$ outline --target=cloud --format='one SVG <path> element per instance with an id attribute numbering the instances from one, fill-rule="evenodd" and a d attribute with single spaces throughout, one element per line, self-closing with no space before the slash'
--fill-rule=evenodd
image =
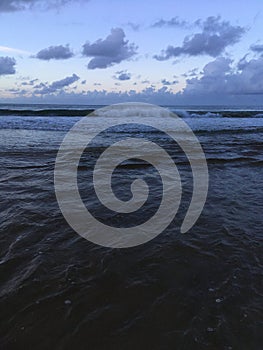
<path id="1" fill-rule="evenodd" d="M 43 83 L 39 83 L 41 84 L 37 84 L 37 85 L 33 87 L 36 89 L 41 89 L 46 87 L 47 86 Z"/>
<path id="2" fill-rule="evenodd" d="M 30 52 L 23 50 L 18 49 L 4 46 L 0 46 L 0 52 L 12 53 L 21 54 L 30 54 Z"/>
<path id="3" fill-rule="evenodd" d="M 16 72 L 15 68 L 16 62 L 17 61 L 13 58 L 9 57 L 0 57 L 0 76 L 3 75 L 8 75 L 15 74 Z"/>
<path id="4" fill-rule="evenodd" d="M 123 92 L 119 91 L 110 92 L 105 90 L 96 90 L 79 93 L 73 92 L 69 92 L 63 91 L 57 95 L 53 94 L 43 96 L 41 99 L 42 103 L 44 101 L 47 103 L 65 103 L 65 101 L 70 104 L 77 104 L 77 103 L 86 105 L 88 104 L 92 104 L 96 105 L 117 103 L 124 102 L 145 102 L 157 104 L 165 104 L 170 105 L 174 104 L 175 99 L 176 95 L 168 90 L 167 87 L 163 87 L 160 89 L 156 89 L 152 87 L 148 87 L 140 92 L 136 92 L 135 90 L 131 90 Z M 31 102 L 38 102 L 40 97 L 32 97 Z M 29 98 L 28 102 L 31 100 Z"/>
<path id="5" fill-rule="evenodd" d="M 178 80 L 171 81 L 165 80 L 167 79 L 163 79 L 162 78 L 161 83 L 166 86 L 174 85 L 178 83 Z"/>
<path id="6" fill-rule="evenodd" d="M 51 85 L 52 88 L 59 89 L 69 85 L 79 80 L 80 79 L 76 74 L 72 74 L 74 75 L 65 78 L 61 80 L 53 82 Z"/>
<path id="7" fill-rule="evenodd" d="M 69 3 L 73 3 L 77 1 L 75 0 L 24 0 L 1 0 L 0 5 L 0 12 L 13 12 L 26 10 L 34 8 L 37 8 L 43 10 L 47 10 L 53 8 L 57 9 L 62 7 Z M 90 1 L 88 0 L 76 0 L 79 1 Z"/>
<path id="8" fill-rule="evenodd" d="M 19 90 L 14 91 L 15 97 L 9 98 L 1 99 L 2 102 L 33 103 L 44 103 L 78 104 L 89 105 L 87 104 L 99 105 L 126 102 L 144 102 L 162 105 L 186 105 L 190 106 L 197 105 L 218 105 L 222 104 L 227 105 L 260 105 L 262 101 L 263 88 L 262 84 L 263 66 L 263 59 L 247 61 L 247 65 L 245 69 L 241 71 L 237 71 L 237 65 L 227 58 L 220 57 L 205 66 L 203 70 L 202 75 L 199 79 L 195 78 L 188 80 L 186 88 L 182 91 L 177 93 L 173 92 L 165 86 L 159 89 L 153 87 L 148 87 L 139 92 L 134 90 L 110 92 L 106 90 L 96 90 L 83 91 L 79 93 L 75 91 L 67 91 L 62 89 L 57 93 L 44 93 L 32 94 L 22 98 Z M 257 89 L 251 90 L 259 68 L 260 72 L 258 79 Z M 242 88 L 239 84 L 243 84 L 250 75 L 251 77 L 250 82 Z M 258 89 L 261 83 L 261 90 Z"/>
<path id="9" fill-rule="evenodd" d="M 116 72 L 114 76 L 113 75 L 114 79 L 116 79 L 121 81 L 130 80 L 131 76 L 132 75 L 125 70 L 120 71 Z"/>
<path id="10" fill-rule="evenodd" d="M 58 60 L 63 59 L 68 59 L 74 56 L 73 52 L 70 50 L 69 45 L 63 46 L 64 45 L 60 45 L 58 46 L 51 46 L 47 48 L 43 49 L 36 54 L 35 58 L 37 58 L 43 60 L 49 60 L 54 59 Z"/>
<path id="11" fill-rule="evenodd" d="M 93 43 L 94 44 L 87 43 L 83 45 L 83 55 L 87 57 L 93 57 L 88 65 L 88 69 L 106 68 L 130 58 L 136 54 L 136 48 L 134 44 L 129 44 L 128 40 L 124 40 L 125 36 L 124 31 L 120 28 L 113 28 L 110 35 L 107 36 L 106 39 L 100 39 Z"/>
<path id="12" fill-rule="evenodd" d="M 49 85 L 44 84 L 42 83 L 35 87 L 36 89 L 33 93 L 43 95 L 53 93 L 63 89 L 63 88 L 68 86 L 72 84 L 80 79 L 76 74 L 72 74 L 74 75 L 65 78 L 61 80 L 56 81 Z"/>
<path id="13" fill-rule="evenodd" d="M 227 74 L 229 74 L 231 70 L 231 66 L 232 60 L 228 58 L 218 57 L 217 59 L 205 65 L 203 69 L 202 76 L 199 78 L 196 77 L 186 80 L 187 84 L 186 88 L 184 90 L 185 93 L 204 93 L 208 94 L 214 92 L 220 93 L 225 90 L 226 86 L 226 80 Z"/>
<path id="14" fill-rule="evenodd" d="M 204 66 L 202 75 L 199 79 L 198 77 L 186 80 L 187 84 L 183 92 L 184 95 L 206 96 L 213 95 L 218 97 L 229 95 L 244 95 L 263 94 L 263 57 L 256 59 L 252 59 L 248 61 L 244 58 L 241 60 L 243 64 L 238 63 L 234 65 L 232 59 L 221 57 L 218 58 Z"/>
<path id="15" fill-rule="evenodd" d="M 12 94 L 17 95 L 22 97 L 26 97 L 24 96 L 29 92 L 24 89 L 14 88 L 9 88 L 11 89 L 7 89 L 6 91 Z"/>
<path id="16" fill-rule="evenodd" d="M 219 15 L 218 17 L 212 17 L 207 18 L 203 23 L 201 20 L 194 22 L 202 28 L 202 32 L 195 34 L 192 36 L 186 36 L 183 42 L 182 46 L 175 46 L 169 45 L 166 49 L 162 51 L 161 55 L 155 55 L 154 58 L 160 61 L 167 60 L 172 57 L 178 57 L 184 55 L 192 56 L 207 55 L 214 57 L 218 56 L 229 46 L 233 45 L 239 41 L 246 30 L 242 27 L 238 26 L 233 26 L 227 21 L 222 21 Z"/>
<path id="17" fill-rule="evenodd" d="M 35 83 L 36 81 L 37 83 L 38 79 L 32 79 L 32 80 L 24 82 L 21 83 L 22 86 L 33 86 Z"/>
<path id="18" fill-rule="evenodd" d="M 250 48 L 251 50 L 257 53 L 263 53 L 263 44 L 253 44 L 255 45 L 251 45 Z"/>
<path id="19" fill-rule="evenodd" d="M 158 21 L 151 25 L 151 27 L 155 28 L 170 27 L 187 28 L 189 27 L 189 24 L 184 20 L 180 20 L 178 16 L 171 18 L 170 20 L 166 20 L 162 19 L 158 20 Z"/>
<path id="20" fill-rule="evenodd" d="M 181 74 L 181 76 L 186 77 L 194 77 L 198 75 L 198 74 L 199 69 L 198 68 L 194 68 L 185 73 Z"/>
<path id="21" fill-rule="evenodd" d="M 129 23 L 128 21 L 127 26 L 129 26 L 132 30 L 137 31 L 140 29 L 141 25 L 136 23 L 130 22 Z"/>

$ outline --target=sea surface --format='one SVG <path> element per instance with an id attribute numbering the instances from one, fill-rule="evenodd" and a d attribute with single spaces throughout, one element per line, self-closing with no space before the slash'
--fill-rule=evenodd
<path id="1" fill-rule="evenodd" d="M 81 196 L 87 207 L 99 220 L 113 226 L 127 227 L 141 223 L 155 213 L 161 200 L 160 179 L 155 169 L 144 162 L 132 158 L 117 167 L 113 179 L 116 196 L 124 200 L 129 200 L 129 185 L 137 176 L 142 177 L 149 183 L 151 200 L 136 214 L 119 215 L 105 209 L 92 191 L 92 171 L 99 156 L 110 144 L 130 136 L 149 139 L 164 148 L 176 162 L 182 179 L 183 191 L 182 203 L 174 220 L 165 231 L 148 243 L 128 249 L 111 249 L 96 245 L 79 236 L 66 222 L 57 203 L 54 187 L 54 167 L 58 149 L 67 132 L 85 115 L 91 128 L 105 121 L 86 114 L 101 106 L 0 105 L 0 344 L 0 350 L 35 349 L 92 349 L 226 350 L 261 350 L 263 342 L 263 133 L 263 107 L 195 106 L 166 106 L 170 110 L 177 113 L 190 126 L 201 143 L 207 159 L 209 174 L 209 188 L 207 200 L 202 213 L 195 225 L 185 234 L 180 233 L 180 226 L 190 202 L 193 189 L 191 171 L 185 155 L 164 133 L 140 127 L 140 120 L 135 120 L 133 127 L 125 125 L 101 134 L 85 151 L 79 164 L 78 179 Z"/>

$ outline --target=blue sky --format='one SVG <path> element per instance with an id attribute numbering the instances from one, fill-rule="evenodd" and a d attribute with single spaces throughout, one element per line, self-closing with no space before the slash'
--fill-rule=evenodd
<path id="1" fill-rule="evenodd" d="M 129 101 L 142 101 L 161 104 L 261 104 L 263 92 L 263 6 L 262 1 L 223 0 L 219 2 L 186 0 L 180 1 L 96 0 L 5 0 L 0 2 L 0 30 L 1 34 L 0 49 L 0 102 L 102 104 Z"/>

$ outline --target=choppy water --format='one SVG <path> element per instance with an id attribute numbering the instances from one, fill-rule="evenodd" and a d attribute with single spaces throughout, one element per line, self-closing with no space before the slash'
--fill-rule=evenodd
<path id="1" fill-rule="evenodd" d="M 181 111 L 186 122 L 190 125 L 202 144 L 208 162 L 210 181 L 208 197 L 203 213 L 194 227 L 185 235 L 179 234 L 179 228 L 191 196 L 191 174 L 187 163 L 174 144 L 157 132 L 151 134 L 151 140 L 156 141 L 176 158 L 183 181 L 184 193 L 182 204 L 175 220 L 162 234 L 147 244 L 128 249 L 109 249 L 94 245 L 77 235 L 68 225 L 61 214 L 55 197 L 53 180 L 55 159 L 58 148 L 65 134 L 80 118 L 76 116 L 29 116 L 9 114 L 0 116 L 0 206 L 1 210 L 0 229 L 0 308 L 1 312 L 0 343 L 2 349 L 163 349 L 216 349 L 261 350 L 263 341 L 262 330 L 263 309 L 262 260 L 263 194 L 263 118 L 259 109 L 248 115 L 236 110 L 234 117 L 225 117 L 216 109 L 208 112 L 200 107 L 198 113 Z M 116 170 L 117 195 L 125 197 L 127 185 L 137 174 L 150 177 L 152 196 L 158 200 L 149 203 L 148 212 L 141 212 L 139 217 L 121 217 L 104 211 L 97 199 L 89 196 L 89 179 L 91 166 L 96 158 L 108 144 L 128 135 L 143 137 L 150 131 L 136 128 L 132 129 L 120 128 L 100 137 L 86 152 L 79 167 L 79 183 L 85 203 L 91 208 L 96 216 L 114 225 L 128 225 L 132 222 L 140 222 L 157 208 L 160 194 L 159 183 L 153 168 L 132 159 Z M 90 127 L 96 122 L 90 117 Z"/>

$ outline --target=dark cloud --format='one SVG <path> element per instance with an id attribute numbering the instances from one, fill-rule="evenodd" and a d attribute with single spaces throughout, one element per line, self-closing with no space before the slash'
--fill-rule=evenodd
<path id="1" fill-rule="evenodd" d="M 51 46 L 47 48 L 43 49 L 37 53 L 35 57 L 42 60 L 49 60 L 54 59 L 58 60 L 63 59 L 68 59 L 74 56 L 73 52 L 70 50 L 69 45 L 63 46 L 64 45 L 61 45 L 57 46 Z"/>
<path id="2" fill-rule="evenodd" d="M 251 50 L 257 53 L 263 53 L 263 44 L 253 44 L 255 45 L 251 45 L 250 48 Z"/>
<path id="3" fill-rule="evenodd" d="M 13 58 L 9 57 L 0 57 L 0 75 L 6 75 L 15 74 L 16 72 L 15 68 L 16 62 L 17 61 Z"/>
<path id="4" fill-rule="evenodd" d="M 134 44 L 129 44 L 128 40 L 124 40 L 125 36 L 124 31 L 120 28 L 115 28 L 111 30 L 111 34 L 106 37 L 106 39 L 100 39 L 93 43 L 94 44 L 87 43 L 83 45 L 83 55 L 87 57 L 93 57 L 89 63 L 88 66 L 89 69 L 106 68 L 111 66 L 122 61 L 130 58 L 136 54 L 136 48 Z"/>
<path id="5" fill-rule="evenodd" d="M 64 6 L 69 3 L 73 3 L 77 1 L 75 0 L 1 0 L 0 3 L 0 12 L 13 12 L 26 10 L 34 8 L 38 8 L 42 10 L 47 10 L 53 8 L 60 8 Z M 84 2 L 90 0 L 76 0 L 80 1 Z"/>
<path id="6" fill-rule="evenodd" d="M 171 81 L 165 80 L 167 79 L 163 79 L 162 78 L 161 83 L 166 86 L 174 85 L 178 83 L 178 80 Z"/>
<path id="7" fill-rule="evenodd" d="M 151 27 L 156 28 L 167 27 L 171 27 L 188 28 L 189 26 L 189 24 L 184 20 L 180 20 L 178 16 L 174 17 L 169 20 L 166 20 L 162 19 L 158 20 L 158 21 L 151 25 Z"/>
<path id="8" fill-rule="evenodd" d="M 53 93 L 63 89 L 63 88 L 68 86 L 72 84 L 80 79 L 76 74 L 72 74 L 74 75 L 65 78 L 61 80 L 56 81 L 49 85 L 43 84 L 39 84 L 39 88 L 38 86 L 34 87 L 38 89 L 36 91 L 35 89 L 35 94 L 39 94 L 43 95 Z"/>
<path id="9" fill-rule="evenodd" d="M 121 81 L 130 80 L 131 76 L 132 75 L 125 70 L 121 71 L 116 72 L 114 76 L 112 76 L 116 79 Z"/>
<path id="10" fill-rule="evenodd" d="M 86 84 L 86 80 L 84 80 L 80 82 L 82 83 L 80 84 L 85 85 Z"/>
<path id="11" fill-rule="evenodd" d="M 224 51 L 226 47 L 233 45 L 239 41 L 246 30 L 242 27 L 238 26 L 233 26 L 227 21 L 222 21 L 220 17 L 209 17 L 203 22 L 199 20 L 194 23 L 202 27 L 202 32 L 193 35 L 185 37 L 182 46 L 168 46 L 166 50 L 162 51 L 162 55 L 155 55 L 154 58 L 160 61 L 166 60 L 172 57 L 178 57 L 184 55 L 193 56 L 204 55 L 208 55 L 213 57 L 217 57 Z"/>

